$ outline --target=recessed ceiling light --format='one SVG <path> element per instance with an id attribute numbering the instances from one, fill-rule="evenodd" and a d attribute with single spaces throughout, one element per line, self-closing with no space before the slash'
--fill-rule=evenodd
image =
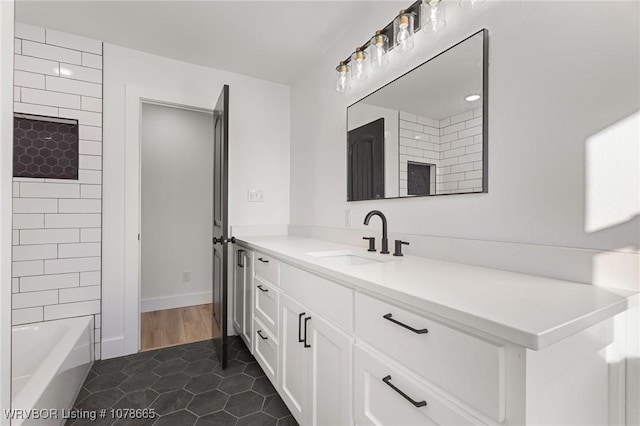
<path id="1" fill-rule="evenodd" d="M 67 68 L 61 66 L 60 69 L 60 74 L 65 76 L 69 76 L 74 74 L 74 72 Z"/>
<path id="2" fill-rule="evenodd" d="M 478 100 L 481 96 L 477 94 L 472 94 L 465 97 L 465 99 L 466 101 L 471 102 Z"/>

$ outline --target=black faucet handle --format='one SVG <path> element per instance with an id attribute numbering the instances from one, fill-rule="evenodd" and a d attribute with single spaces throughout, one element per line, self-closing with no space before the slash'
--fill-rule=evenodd
<path id="1" fill-rule="evenodd" d="M 409 245 L 409 242 L 405 242 L 400 240 L 395 240 L 395 251 L 393 255 L 394 256 L 403 256 L 402 249 L 402 245 Z"/>
<path id="2" fill-rule="evenodd" d="M 363 237 L 364 240 L 369 240 L 369 246 L 368 251 L 370 252 L 374 252 L 376 251 L 375 246 L 375 237 Z"/>

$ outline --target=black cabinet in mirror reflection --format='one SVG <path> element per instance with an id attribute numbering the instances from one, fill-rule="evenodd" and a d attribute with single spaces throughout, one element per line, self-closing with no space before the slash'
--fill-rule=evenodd
<path id="1" fill-rule="evenodd" d="M 418 196 L 419 195 L 430 195 L 432 192 L 431 188 L 432 182 L 432 173 L 435 169 L 435 164 L 428 164 L 409 161 L 407 164 L 408 170 L 407 174 L 408 178 L 408 195 Z"/>
<path id="2" fill-rule="evenodd" d="M 384 143 L 384 118 L 380 118 L 348 132 L 347 169 L 348 200 L 352 201 L 385 198 Z"/>

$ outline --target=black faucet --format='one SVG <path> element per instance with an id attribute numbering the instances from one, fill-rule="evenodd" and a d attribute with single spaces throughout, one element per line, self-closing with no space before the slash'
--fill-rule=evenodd
<path id="1" fill-rule="evenodd" d="M 378 210 L 371 210 L 366 216 L 364 220 L 364 225 L 368 225 L 371 217 L 375 216 L 379 216 L 382 221 L 382 245 L 380 253 L 383 254 L 389 254 L 388 247 L 387 224 L 386 218 L 382 212 Z"/>

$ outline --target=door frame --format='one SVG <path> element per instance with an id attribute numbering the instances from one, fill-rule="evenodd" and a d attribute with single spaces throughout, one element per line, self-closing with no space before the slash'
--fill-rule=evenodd
<path id="1" fill-rule="evenodd" d="M 141 231 L 141 121 L 142 105 L 146 103 L 202 112 L 213 113 L 213 109 L 215 100 L 205 97 L 188 95 L 184 93 L 159 89 L 143 88 L 131 85 L 125 85 L 125 165 L 124 202 L 125 206 L 124 231 L 124 342 L 123 354 L 129 354 L 138 352 L 140 348 L 141 278 L 141 245 L 138 236 Z"/>

